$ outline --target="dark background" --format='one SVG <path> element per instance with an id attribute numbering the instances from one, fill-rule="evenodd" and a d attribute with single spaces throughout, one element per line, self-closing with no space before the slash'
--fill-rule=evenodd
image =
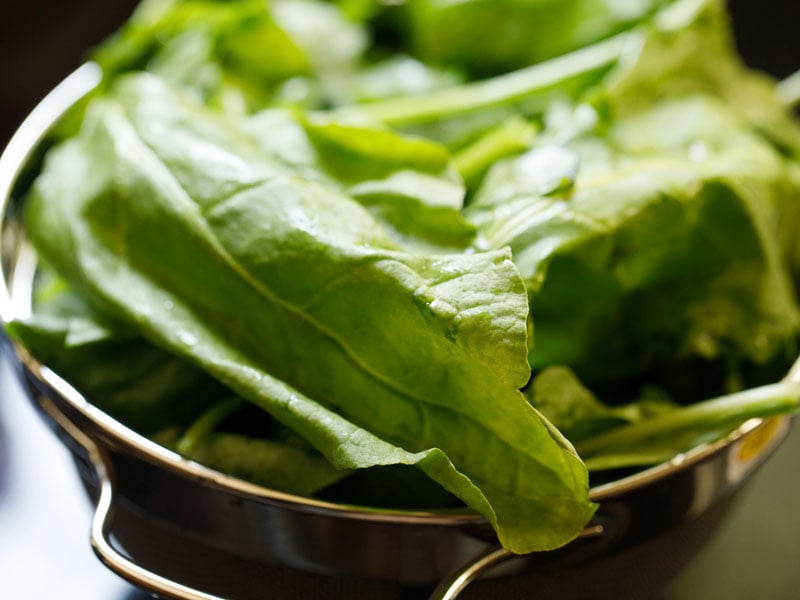
<path id="1" fill-rule="evenodd" d="M 135 4 L 135 0 L 0 0 L 0 121 L 0 144 L 4 144 L 17 125 L 34 104 L 58 81 L 75 68 L 86 58 L 88 49 L 100 41 L 129 15 Z M 783 77 L 800 68 L 800 0 L 767 0 L 759 3 L 748 0 L 731 0 L 730 4 L 742 53 L 752 65 L 769 71 L 778 77 Z"/>
<path id="2" fill-rule="evenodd" d="M 4 144 L 22 119 L 50 88 L 84 61 L 90 48 L 99 42 L 129 15 L 136 4 L 136 0 L 0 0 L 0 143 Z"/>

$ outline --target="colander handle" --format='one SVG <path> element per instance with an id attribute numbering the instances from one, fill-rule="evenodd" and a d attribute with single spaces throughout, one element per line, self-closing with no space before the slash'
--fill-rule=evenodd
<path id="1" fill-rule="evenodd" d="M 183 600 L 224 600 L 216 596 L 211 595 L 176 582 L 150 571 L 133 562 L 116 549 L 110 539 L 113 526 L 116 503 L 116 488 L 113 464 L 108 452 L 77 427 L 47 398 L 39 398 L 39 405 L 72 439 L 84 449 L 97 477 L 99 492 L 90 530 L 90 541 L 93 551 L 105 566 L 131 583 L 156 595 L 160 598 Z"/>
<path id="2" fill-rule="evenodd" d="M 441 582 L 427 600 L 455 600 L 469 584 L 490 568 L 503 563 L 518 556 L 499 546 L 495 546 L 466 565 Z"/>
<path id="3" fill-rule="evenodd" d="M 442 581 L 428 598 L 428 600 L 455 600 L 468 585 L 492 568 L 520 556 L 511 552 L 500 546 L 495 546 L 482 553 Z M 591 523 L 579 534 L 578 539 L 592 538 L 603 534 L 603 525 Z"/>

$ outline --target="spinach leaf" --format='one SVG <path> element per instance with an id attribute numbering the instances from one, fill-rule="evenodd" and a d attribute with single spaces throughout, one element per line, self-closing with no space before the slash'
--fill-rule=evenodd
<path id="1" fill-rule="evenodd" d="M 464 250 L 472 241 L 475 234 L 475 227 L 464 219 L 460 212 L 464 201 L 464 184 L 450 165 L 451 156 L 444 147 L 423 138 L 403 137 L 392 131 L 373 126 L 347 125 L 313 116 L 304 120 L 305 131 L 317 150 L 318 159 L 325 169 L 345 184 L 344 192 L 370 210 L 371 214 L 385 224 L 392 237 L 408 250 L 413 246 L 415 239 L 422 252 Z"/>
<path id="2" fill-rule="evenodd" d="M 589 437 L 575 445 L 591 470 L 598 470 L 655 464 L 666 461 L 701 444 L 714 441 L 729 433 L 749 418 L 763 418 L 795 411 L 800 407 L 800 386 L 795 382 L 784 382 L 755 388 L 698 403 L 672 411 L 666 411 L 659 415 Z"/>
<path id="3" fill-rule="evenodd" d="M 519 112 L 529 114 L 543 111 L 555 97 L 581 95 L 614 67 L 630 43 L 629 35 L 621 34 L 614 37 L 547 61 L 487 79 L 467 82 L 461 85 L 408 96 L 403 96 L 341 109 L 344 114 L 351 113 L 395 127 L 405 127 L 458 118 L 479 116 L 483 113 L 488 123 L 495 123 L 498 109 L 510 109 L 512 114 Z M 464 123 L 456 125 L 459 130 L 465 127 Z M 436 131 L 436 127 L 422 131 Z M 467 119 L 467 125 L 476 128 Z"/>
<path id="4" fill-rule="evenodd" d="M 474 187 L 481 179 L 492 164 L 508 155 L 516 154 L 528 149 L 532 144 L 538 129 L 531 123 L 524 119 L 517 117 L 513 117 L 505 120 L 468 145 L 462 148 L 454 156 L 454 162 L 459 172 L 467 183 Z"/>
<path id="5" fill-rule="evenodd" d="M 33 319 L 11 325 L 8 331 L 110 413 L 208 465 L 273 487 L 345 502 L 386 502 L 394 506 L 450 506 L 460 501 L 487 517 L 506 547 L 517 552 L 553 549 L 574 538 L 591 516 L 587 467 L 593 471 L 652 464 L 726 434 L 744 419 L 796 410 L 800 388 L 790 383 L 740 390 L 775 380 L 796 353 L 800 319 L 796 288 L 800 275 L 800 129 L 768 79 L 745 70 L 735 53 L 722 0 L 574 0 L 410 1 L 397 6 L 375 1 L 147 0 L 124 29 L 97 52 L 107 78 L 88 104 L 81 132 L 51 152 L 27 206 L 29 232 L 42 257 L 67 280 L 41 286 Z M 232 427 L 241 402 L 265 420 L 256 432 Z"/>
<path id="6" fill-rule="evenodd" d="M 271 2 L 264 0 L 234 0 L 227 2 L 208 0 L 152 0 L 143 2 L 122 29 L 96 51 L 95 56 L 109 82 L 122 73 L 133 70 L 145 70 L 156 73 L 193 94 L 202 101 L 223 111 L 235 113 L 251 112 L 274 102 L 286 102 L 292 104 L 315 104 L 323 102 L 325 84 L 349 74 L 357 64 L 366 42 L 366 35 L 361 27 L 348 21 L 333 5 L 311 0 L 284 2 Z"/>
<path id="7" fill-rule="evenodd" d="M 285 109 L 267 109 L 247 118 L 243 125 L 231 129 L 226 119 L 208 119 L 204 113 L 164 87 L 151 86 L 147 94 L 132 94 L 121 98 L 127 109 L 141 115 L 142 128 L 152 137 L 163 136 L 163 130 L 171 131 L 169 138 L 160 141 L 160 153 L 182 184 L 203 201 L 234 193 L 241 186 L 253 185 L 279 172 L 291 172 L 299 177 L 339 189 L 366 207 L 382 226 L 381 231 L 407 251 L 440 253 L 467 248 L 474 238 L 474 226 L 464 219 L 460 211 L 463 205 L 464 186 L 450 164 L 450 156 L 446 149 L 432 141 L 400 135 L 384 127 L 347 122 L 337 122 L 322 114 L 307 114 Z M 247 164 L 225 149 L 234 146 L 251 159 Z M 171 103 L 180 103 L 185 110 L 177 111 L 168 109 Z"/>
<path id="8" fill-rule="evenodd" d="M 232 121 L 224 147 L 211 135 L 202 146 L 187 144 L 174 171 L 170 167 L 186 134 L 165 135 L 163 112 L 188 110 L 178 101 L 159 110 L 129 110 L 130 98 L 162 93 L 163 84 L 149 75 L 122 80 L 117 92 L 92 104 L 81 134 L 51 154 L 28 205 L 28 225 L 39 252 L 69 279 L 92 294 L 151 341 L 185 357 L 307 439 L 338 469 L 394 464 L 415 465 L 488 519 L 507 548 L 519 552 L 558 547 L 577 535 L 592 515 L 586 469 L 569 444 L 527 403 L 519 390 L 527 381 L 527 296 L 508 251 L 429 256 L 404 253 L 381 229 L 366 210 L 336 188 L 300 178 L 269 159 L 259 160 Z M 176 118 L 198 134 L 216 130 L 215 117 L 196 111 Z M 206 171 L 211 157 L 218 157 L 213 172 Z"/>
<path id="9" fill-rule="evenodd" d="M 310 452 L 282 443 L 267 439 L 247 437 L 223 432 L 210 435 L 189 453 L 189 457 L 196 461 L 227 474 L 273 489 L 299 495 L 310 496 L 346 477 L 349 472 L 335 469 L 316 452 Z"/>
<path id="10" fill-rule="evenodd" d="M 786 103 L 778 95 L 774 81 L 765 74 L 748 69 L 738 55 L 724 0 L 683 0 L 671 4 L 660 11 L 647 23 L 638 42 L 630 44 L 612 70 L 593 95 L 593 101 L 613 118 L 644 110 L 663 99 L 694 95 L 710 95 L 723 100 L 777 146 L 781 151 L 795 158 L 800 158 L 800 126 Z"/>
<path id="11" fill-rule="evenodd" d="M 557 365 L 548 367 L 535 376 L 525 393 L 533 405 L 573 442 L 577 442 L 591 435 L 627 424 L 636 419 L 628 407 L 609 407 L 600 402 L 590 390 L 586 388 L 569 368 Z"/>
<path id="12" fill-rule="evenodd" d="M 601 402 L 566 366 L 550 366 L 536 375 L 526 393 L 531 402 L 575 444 L 590 472 L 624 468 L 649 466 L 665 462 L 702 444 L 715 441 L 730 433 L 743 422 L 751 418 L 763 418 L 795 411 L 800 407 L 800 385 L 791 382 L 764 386 L 683 406 L 670 401 L 663 393 L 652 388 L 645 389 L 635 401 L 628 404 L 610 406 Z"/>
<path id="13" fill-rule="evenodd" d="M 45 271 L 39 276 L 46 280 L 38 286 L 35 309 L 29 319 L 9 323 L 7 333 L 22 342 L 29 351 L 79 389 L 92 403 L 135 430 L 147 435 L 166 427 L 189 423 L 202 410 L 228 393 L 223 386 L 204 372 L 185 361 L 146 342 L 136 332 L 99 312 L 85 296 L 69 286 L 62 280 Z"/>
<path id="14" fill-rule="evenodd" d="M 250 433 L 228 430 L 224 422 L 241 409 L 246 402 L 236 396 L 213 405 L 199 416 L 183 433 L 176 427 L 170 427 L 154 434 L 154 440 L 186 457 L 226 474 L 277 490 L 295 494 L 310 496 L 347 477 L 351 472 L 336 469 L 307 443 L 288 430 L 273 422 L 262 423 Z"/>
<path id="15" fill-rule="evenodd" d="M 798 328 L 798 309 L 787 263 L 784 219 L 796 219 L 800 196 L 792 181 L 789 161 L 743 119 L 712 98 L 694 97 L 662 103 L 574 140 L 556 152 L 565 155 L 560 163 L 533 160 L 548 147 L 496 163 L 466 213 L 479 229 L 480 239 L 491 248 L 510 247 L 529 288 L 536 336 L 530 359 L 535 370 L 554 364 L 570 365 L 590 387 L 647 375 L 657 377 L 652 383 L 669 387 L 689 359 L 711 361 L 732 356 L 734 361 L 765 363 L 777 356 L 792 356 Z M 701 399 L 706 390 L 695 387 L 699 397 L 683 397 L 684 390 L 670 389 L 681 400 Z M 514 179 L 514 172 L 531 175 Z"/>
<path id="16" fill-rule="evenodd" d="M 288 431 L 277 430 L 276 424 L 257 423 L 250 435 L 219 430 L 220 422 L 243 404 L 238 398 L 219 403 L 230 392 L 218 382 L 186 361 L 147 342 L 130 330 L 99 312 L 86 297 L 48 270 L 40 270 L 35 295 L 35 309 L 30 319 L 10 323 L 8 333 L 81 391 L 96 406 L 135 430 L 149 436 L 162 445 L 221 472 L 289 493 L 310 495 L 348 476 L 350 472 L 335 469 L 319 453 Z"/>

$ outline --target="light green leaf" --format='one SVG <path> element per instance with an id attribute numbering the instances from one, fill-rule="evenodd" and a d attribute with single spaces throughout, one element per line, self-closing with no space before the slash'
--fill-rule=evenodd
<path id="1" fill-rule="evenodd" d="M 519 392 L 529 377 L 526 333 L 528 309 L 524 286 L 506 251 L 438 256 L 413 256 L 394 247 L 364 208 L 336 189 L 279 170 L 261 182 L 239 179 L 234 173 L 259 173 L 264 164 L 249 156 L 252 146 L 229 139 L 220 154 L 240 157 L 214 187 L 181 186 L 197 149 L 187 146 L 179 175 L 170 169 L 178 138 L 158 134 L 158 113 L 130 112 L 113 97 L 96 102 L 79 138 L 52 154 L 28 208 L 32 236 L 43 255 L 74 281 L 79 282 L 152 341 L 192 361 L 313 443 L 334 466 L 345 469 L 392 464 L 414 464 L 489 520 L 506 546 L 517 553 L 557 547 L 576 536 L 592 514 L 585 468 L 569 446 L 552 436 L 550 428 Z M 142 77 L 127 81 L 118 93 L 127 99 L 162 84 Z M 199 157 L 196 169 L 204 170 L 206 153 L 216 152 L 212 138 Z M 197 113 L 192 113 L 195 132 L 207 126 Z"/>
<path id="2" fill-rule="evenodd" d="M 700 97 L 666 102 L 616 122 L 604 135 L 588 135 L 567 144 L 581 164 L 572 188 L 553 197 L 531 188 L 540 177 L 557 176 L 553 167 L 534 171 L 520 183 L 506 175 L 508 163 L 496 163 L 498 185 L 490 186 L 493 172 L 488 173 L 486 189 L 469 208 L 469 216 L 479 228 L 480 238 L 491 248 L 509 246 L 530 290 L 536 337 L 530 360 L 535 368 L 566 363 L 591 385 L 640 376 L 656 376 L 655 384 L 671 386 L 683 379 L 669 374 L 670 363 L 678 371 L 694 358 L 710 361 L 733 355 L 738 360 L 762 363 L 791 354 L 798 327 L 798 310 L 785 256 L 790 244 L 786 220 L 795 218 L 800 202 L 786 158 L 744 120 L 717 101 Z M 683 400 L 685 389 L 670 390 Z"/>

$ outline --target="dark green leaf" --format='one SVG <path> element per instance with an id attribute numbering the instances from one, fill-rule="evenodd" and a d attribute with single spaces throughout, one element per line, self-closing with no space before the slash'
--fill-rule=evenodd
<path id="1" fill-rule="evenodd" d="M 187 362 L 149 344 L 128 328 L 123 327 L 91 307 L 84 296 L 71 289 L 60 280 L 51 280 L 39 291 L 34 313 L 28 320 L 11 323 L 7 333 L 21 341 L 34 356 L 78 388 L 94 404 L 130 427 L 147 434 L 169 426 L 186 423 L 227 393 L 223 386 L 202 371 Z"/>
<path id="2" fill-rule="evenodd" d="M 536 338 L 530 358 L 535 369 L 554 364 L 571 365 L 590 385 L 640 376 L 654 368 L 672 364 L 680 370 L 682 358 L 712 360 L 725 356 L 760 363 L 791 353 L 798 327 L 798 310 L 785 257 L 786 219 L 796 218 L 800 197 L 789 176 L 791 169 L 783 156 L 744 121 L 720 103 L 705 97 L 667 102 L 618 122 L 602 135 L 585 135 L 567 145 L 581 162 L 573 187 L 560 195 L 546 196 L 535 188 L 538 177 L 559 177 L 551 166 L 520 180 L 498 175 L 496 186 L 490 171 L 485 190 L 470 207 L 470 215 L 489 247 L 510 247 L 530 289 Z M 666 368 L 662 380 L 653 383 L 668 386 L 671 376 Z M 509 170 L 507 162 L 493 166 L 501 175 Z"/>

